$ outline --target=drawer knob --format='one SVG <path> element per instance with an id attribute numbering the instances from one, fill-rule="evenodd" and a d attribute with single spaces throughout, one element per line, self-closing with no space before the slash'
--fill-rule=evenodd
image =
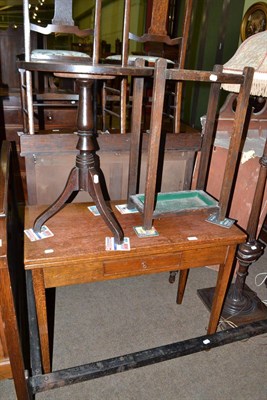
<path id="1" fill-rule="evenodd" d="M 52 121 L 53 119 L 53 118 L 52 114 L 48 114 L 47 116 L 47 120 Z"/>
<path id="2" fill-rule="evenodd" d="M 149 266 L 145 263 L 147 262 L 142 261 L 141 265 L 143 269 L 147 269 L 148 267 Z"/>

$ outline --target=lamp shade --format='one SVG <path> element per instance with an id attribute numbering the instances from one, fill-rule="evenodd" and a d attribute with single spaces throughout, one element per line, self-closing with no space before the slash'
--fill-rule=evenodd
<path id="1" fill-rule="evenodd" d="M 223 66 L 223 72 L 238 74 L 242 73 L 244 67 L 253 67 L 255 71 L 254 74 L 253 81 L 250 94 L 256 96 L 267 97 L 267 31 L 264 31 L 251 36 L 243 42 L 231 59 Z M 222 85 L 223 89 L 232 92 L 239 92 L 240 86 L 241 85 L 227 84 Z"/>

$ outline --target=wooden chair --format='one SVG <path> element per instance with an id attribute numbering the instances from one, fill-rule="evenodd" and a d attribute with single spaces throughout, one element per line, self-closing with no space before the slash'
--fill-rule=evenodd
<path id="1" fill-rule="evenodd" d="M 187 44 L 189 33 L 192 10 L 193 0 L 186 0 L 182 36 L 173 39 L 169 37 L 166 28 L 168 17 L 169 0 L 154 0 L 152 9 L 151 24 L 147 32 L 140 37 L 130 32 L 130 16 L 131 0 L 125 0 L 125 10 L 123 30 L 122 51 L 122 56 L 117 55 L 107 57 L 106 62 L 120 62 L 124 65 L 133 63 L 136 59 L 140 58 L 150 65 L 154 65 L 157 57 L 165 57 L 166 47 L 174 47 L 172 53 L 173 57 L 167 61 L 171 66 L 184 68 Z M 120 119 L 120 131 L 122 134 L 126 133 L 127 105 L 130 90 L 127 79 L 123 78 L 120 82 L 120 89 L 115 88 L 110 86 L 109 82 L 104 82 L 102 92 L 102 108 L 103 132 L 106 132 L 106 116 L 108 115 L 116 117 Z M 182 83 L 176 83 L 174 93 L 174 103 L 173 112 L 167 115 L 173 119 L 173 132 L 178 133 L 181 127 L 180 123 L 181 115 L 182 91 Z M 129 39 L 143 44 L 147 47 L 142 54 L 129 55 Z M 112 104 L 119 104 L 119 112 L 114 111 Z M 151 101 L 151 96 L 148 102 Z"/>
<path id="2" fill-rule="evenodd" d="M 18 400 L 28 400 L 31 398 L 27 382 L 26 373 L 26 368 L 23 356 L 21 337 L 26 326 L 26 309 L 22 307 L 26 292 L 24 286 L 23 253 L 21 235 L 23 236 L 21 220 L 18 227 L 16 204 L 16 199 L 14 195 L 14 184 L 15 172 L 13 166 L 15 152 L 12 148 L 10 142 L 3 141 L 1 149 L 0 170 L 0 237 L 1 241 L 0 252 L 0 378 L 13 378 L 16 392 Z M 18 312 L 19 308 L 25 313 L 20 314 Z M 18 295 L 24 293 L 24 298 Z M 16 249 L 16 255 L 14 255 L 14 249 Z"/>

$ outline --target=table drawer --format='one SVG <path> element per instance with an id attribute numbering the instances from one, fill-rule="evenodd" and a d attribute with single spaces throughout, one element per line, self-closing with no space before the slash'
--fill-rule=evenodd
<path id="1" fill-rule="evenodd" d="M 166 271 L 170 271 L 174 269 L 179 267 L 181 260 L 181 253 L 163 254 L 150 256 L 136 257 L 131 257 L 115 261 L 112 260 L 103 262 L 103 270 L 105 276 L 110 275 L 121 275 L 129 273 L 146 273 Z"/>
<path id="2" fill-rule="evenodd" d="M 44 112 L 44 119 L 45 125 L 46 127 L 53 126 L 65 127 L 72 126 L 76 126 L 77 122 L 77 108 L 68 107 L 70 108 L 61 109 L 63 108 L 45 109 Z"/>

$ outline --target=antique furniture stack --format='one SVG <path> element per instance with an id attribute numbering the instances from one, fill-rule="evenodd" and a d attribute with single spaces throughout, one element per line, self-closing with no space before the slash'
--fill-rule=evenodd
<path id="1" fill-rule="evenodd" d="M 130 244 L 130 251 L 106 251 L 105 240 L 110 237 L 109 229 L 102 218 L 89 213 L 86 204 L 68 204 L 49 220 L 49 227 L 55 236 L 34 242 L 25 239 L 25 264 L 32 331 L 36 342 L 31 348 L 32 374 L 30 381 L 31 388 L 34 393 L 110 374 L 164 360 L 170 357 L 169 349 L 162 347 L 98 362 L 52 372 L 47 319 L 46 296 L 46 289 L 55 287 L 158 273 L 173 270 L 180 270 L 177 300 L 178 305 L 182 301 L 189 269 L 214 264 L 220 265 L 207 334 L 215 333 L 229 280 L 237 245 L 245 240 L 245 234 L 235 226 L 228 229 L 221 226 L 225 220 L 225 209 L 229 194 L 229 184 L 222 192 L 219 204 L 208 203 L 198 209 L 168 212 L 171 218 L 161 213 L 160 218 L 154 220 L 154 226 L 158 232 L 158 236 L 137 237 L 133 227 L 142 227 L 145 233 L 150 229 L 153 216 L 154 202 L 145 204 L 144 213 L 120 214 L 112 201 L 110 205 L 113 212 Z M 167 76 L 180 79 L 200 79 L 209 81 L 212 77 L 211 98 L 206 129 L 213 128 L 215 120 L 215 105 L 221 82 L 233 81 L 240 82 L 242 87 L 239 97 L 235 129 L 229 159 L 235 164 L 232 154 L 236 155 L 243 126 L 242 111 L 247 104 L 253 73 L 251 69 L 246 70 L 242 76 L 234 77 L 219 71 L 208 72 L 172 70 L 171 75 L 167 75 L 165 60 L 158 60 L 154 74 L 154 98 L 157 99 L 152 110 L 151 134 L 148 145 L 149 153 L 153 150 L 156 155 L 160 130 L 156 122 L 155 111 L 162 106 L 161 102 L 164 95 L 164 82 Z M 25 228 L 30 229 L 44 206 L 28 206 L 25 212 Z M 135 164 L 136 146 L 132 146 L 131 157 L 132 173 L 129 178 L 131 188 L 135 182 L 136 162 Z M 154 190 L 154 176 L 148 169 L 147 184 Z M 233 172 L 233 168 L 226 170 L 225 177 L 228 183 Z M 211 211 L 216 213 L 212 223 L 206 221 Z M 138 135 L 133 133 L 133 143 L 138 142 Z M 135 196 L 129 194 L 129 208 Z M 200 173 L 199 186 L 204 177 Z M 211 136 L 207 134 L 206 141 L 210 142 Z M 148 155 L 148 166 L 153 166 Z M 208 145 L 206 151 L 205 163 L 208 156 Z M 201 192 L 205 203 L 205 193 Z M 176 348 L 175 357 L 179 353 Z M 180 192 L 185 196 L 189 193 Z M 133 107 L 140 107 L 139 103 Z"/>

